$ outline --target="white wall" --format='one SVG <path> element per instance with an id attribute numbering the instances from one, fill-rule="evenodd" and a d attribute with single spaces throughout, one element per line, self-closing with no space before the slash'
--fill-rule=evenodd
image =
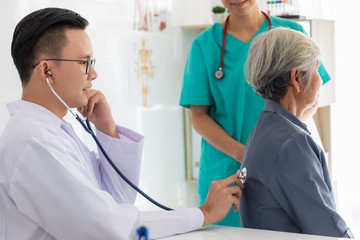
<path id="1" fill-rule="evenodd" d="M 333 107 L 333 134 L 334 166 L 333 170 L 338 186 L 338 209 L 344 216 L 354 232 L 356 237 L 360 238 L 360 192 L 358 191 L 360 180 L 359 174 L 360 164 L 359 138 L 360 134 L 360 126 L 359 122 L 360 116 L 359 98 L 360 80 L 358 72 L 360 62 L 358 57 L 360 53 L 359 36 L 357 28 L 352 27 L 358 22 L 358 11 L 360 8 L 360 2 L 356 0 L 350 0 L 343 4 L 337 4 L 335 14 L 336 40 L 336 73 L 337 77 L 336 88 L 336 103 Z"/>
<path id="2" fill-rule="evenodd" d="M 17 2 L 13 4 L 6 4 L 2 3 L 0 9 L 0 31 L 1 35 L 0 42 L 0 68 L 2 76 L 0 80 L 1 84 L 0 93 L 0 130 L 1 132 L 7 120 L 7 111 L 5 103 L 13 99 L 19 98 L 21 95 L 21 86 L 20 81 L 17 76 L 17 72 L 12 62 L 10 50 L 12 35 L 14 29 L 21 16 L 21 11 L 19 8 L 20 3 Z"/>

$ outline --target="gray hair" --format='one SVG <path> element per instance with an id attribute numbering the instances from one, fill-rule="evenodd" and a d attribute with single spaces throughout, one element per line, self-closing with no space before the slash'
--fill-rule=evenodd
<path id="1" fill-rule="evenodd" d="M 261 34 L 255 38 L 251 44 L 246 65 L 246 74 L 247 82 L 255 89 L 256 93 L 265 99 L 270 99 L 277 102 L 284 97 L 290 84 L 290 74 L 292 69 L 297 69 L 303 73 L 303 79 L 305 86 L 305 90 L 309 87 L 312 77 L 316 73 L 317 62 L 320 56 L 320 51 L 316 43 L 311 38 L 300 32 L 294 30 L 283 28 L 277 28 Z"/>

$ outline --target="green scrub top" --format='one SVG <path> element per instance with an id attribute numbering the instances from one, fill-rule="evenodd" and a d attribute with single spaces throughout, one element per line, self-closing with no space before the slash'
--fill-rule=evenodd
<path id="1" fill-rule="evenodd" d="M 188 108 L 192 105 L 209 105 L 209 115 L 213 119 L 234 139 L 245 145 L 249 135 L 257 121 L 260 114 L 263 110 L 264 100 L 256 94 L 253 89 L 246 81 L 244 69 L 248 55 L 248 51 L 252 40 L 256 36 L 260 33 L 269 30 L 269 23 L 266 19 L 260 28 L 253 38 L 247 44 L 227 33 L 225 48 L 223 67 L 224 77 L 221 79 L 216 79 L 214 74 L 219 68 L 221 57 L 223 27 L 218 23 L 209 28 L 197 36 L 194 40 L 190 48 L 185 69 L 183 84 L 180 101 L 181 106 Z M 240 167 L 240 163 L 234 159 L 216 149 L 202 138 L 199 177 L 197 190 L 200 196 L 201 205 L 205 200 L 212 181 L 226 178 L 235 173 Z M 301 25 L 293 21 L 271 16 L 273 28 L 280 27 L 286 27 L 306 33 Z M 319 73 L 325 83 L 330 80 L 330 77 L 321 63 L 319 69 Z M 225 224 L 236 226 L 240 225 L 239 214 L 236 212 L 236 219 L 227 221 L 235 224 Z"/>

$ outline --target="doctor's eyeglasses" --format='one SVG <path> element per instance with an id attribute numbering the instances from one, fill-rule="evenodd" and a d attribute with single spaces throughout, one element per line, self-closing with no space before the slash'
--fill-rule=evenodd
<path id="1" fill-rule="evenodd" d="M 63 59 L 43 59 L 46 61 L 67 61 L 78 62 L 82 64 L 86 64 L 86 69 L 85 73 L 88 74 L 91 66 L 95 67 L 96 60 L 93 57 L 92 59 L 82 60 Z M 37 63 L 32 66 L 32 69 L 36 67 L 41 61 Z"/>

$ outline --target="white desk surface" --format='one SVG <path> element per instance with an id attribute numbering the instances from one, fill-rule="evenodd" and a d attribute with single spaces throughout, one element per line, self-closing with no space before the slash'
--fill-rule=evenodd
<path id="1" fill-rule="evenodd" d="M 299 234 L 282 232 L 261 230 L 255 229 L 251 229 L 232 227 L 228 227 L 211 225 L 203 228 L 196 231 L 180 235 L 176 235 L 171 237 L 162 238 L 162 240 L 210 240 L 265 240 L 263 239 L 270 240 L 333 240 L 342 239 L 344 238 L 339 238 L 319 236 L 303 234 Z"/>

